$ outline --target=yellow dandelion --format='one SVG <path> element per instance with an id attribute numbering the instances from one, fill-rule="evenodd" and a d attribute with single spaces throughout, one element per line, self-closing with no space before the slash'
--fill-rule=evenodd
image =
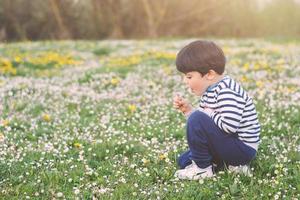
<path id="1" fill-rule="evenodd" d="M 133 65 L 137 64 L 141 62 L 141 59 L 140 55 L 132 55 L 134 56 L 130 56 L 127 61 L 127 65 Z"/>
<path id="2" fill-rule="evenodd" d="M 4 134 L 0 132 L 0 142 L 2 142 L 6 139 L 5 138 Z"/>
<path id="3" fill-rule="evenodd" d="M 153 52 L 154 58 L 157 59 L 165 59 L 174 60 L 176 59 L 176 55 L 175 53 L 163 52 Z"/>
<path id="4" fill-rule="evenodd" d="M 20 56 L 16 56 L 14 59 L 14 61 L 18 63 L 22 62 L 22 58 Z"/>
<path id="5" fill-rule="evenodd" d="M 46 53 L 42 53 L 38 56 L 33 58 L 32 57 L 28 58 L 28 61 L 37 66 L 42 66 L 46 65 L 51 64 L 56 68 L 62 67 L 66 65 L 72 65 L 79 64 L 80 62 L 73 59 L 72 56 L 68 55 L 62 55 L 55 52 L 44 52 Z"/>
<path id="6" fill-rule="evenodd" d="M 250 65 L 249 63 L 245 63 L 243 66 L 243 69 L 247 71 L 248 69 L 249 71 Z"/>
<path id="7" fill-rule="evenodd" d="M 242 82 L 248 82 L 249 80 L 246 76 L 242 76 L 241 81 Z"/>
<path id="8" fill-rule="evenodd" d="M 120 81 L 118 78 L 112 78 L 110 82 L 112 85 L 118 85 Z"/>
<path id="9" fill-rule="evenodd" d="M 270 65 L 265 61 L 261 61 L 260 64 L 263 69 L 266 70 L 270 68 Z"/>
<path id="10" fill-rule="evenodd" d="M 263 82 L 261 81 L 256 81 L 256 86 L 260 88 L 263 87 Z"/>
<path id="11" fill-rule="evenodd" d="M 167 158 L 167 154 L 163 154 L 159 155 L 159 160 L 163 160 Z"/>
<path id="12" fill-rule="evenodd" d="M 1 59 L 0 57 L 0 74 L 9 74 L 16 75 L 17 72 L 16 69 L 15 69 L 10 61 L 6 59 Z"/>
<path id="13" fill-rule="evenodd" d="M 141 56 L 139 55 L 131 55 L 131 56 L 120 58 L 113 58 L 109 59 L 109 62 L 108 60 L 107 66 L 112 67 L 125 67 L 133 65 L 135 65 L 139 64 L 142 60 Z"/>
<path id="14" fill-rule="evenodd" d="M 142 161 L 144 165 L 146 165 L 150 163 L 150 160 L 143 158 Z"/>
<path id="15" fill-rule="evenodd" d="M 43 120 L 47 122 L 50 122 L 51 120 L 51 116 L 48 114 L 44 114 L 43 116 Z"/>
<path id="16" fill-rule="evenodd" d="M 9 120 L 3 120 L 1 124 L 2 124 L 3 127 L 5 127 L 9 125 Z"/>
<path id="17" fill-rule="evenodd" d="M 72 145 L 76 148 L 81 148 L 82 146 L 83 145 L 77 142 L 76 142 Z"/>
<path id="18" fill-rule="evenodd" d="M 128 110 L 132 113 L 136 111 L 137 109 L 136 105 L 132 104 L 128 105 Z"/>
<path id="19" fill-rule="evenodd" d="M 256 71 L 260 69 L 261 67 L 262 66 L 258 63 L 255 63 L 254 66 L 254 70 L 256 70 Z"/>

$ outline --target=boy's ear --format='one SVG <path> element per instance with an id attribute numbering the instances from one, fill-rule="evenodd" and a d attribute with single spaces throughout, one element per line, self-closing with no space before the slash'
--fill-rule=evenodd
<path id="1" fill-rule="evenodd" d="M 209 80 L 213 80 L 215 77 L 217 73 L 213 70 L 209 70 L 207 74 L 206 75 L 207 79 Z"/>

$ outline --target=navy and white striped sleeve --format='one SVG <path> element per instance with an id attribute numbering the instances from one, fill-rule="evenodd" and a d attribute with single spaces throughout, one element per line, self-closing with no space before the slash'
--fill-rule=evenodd
<path id="1" fill-rule="evenodd" d="M 243 97 L 237 93 L 228 88 L 223 88 L 219 93 L 217 99 L 217 111 L 214 111 L 211 116 L 214 121 L 218 126 L 220 128 L 227 133 L 232 134 L 236 133 L 241 121 L 244 108 L 245 108 L 246 103 Z"/>

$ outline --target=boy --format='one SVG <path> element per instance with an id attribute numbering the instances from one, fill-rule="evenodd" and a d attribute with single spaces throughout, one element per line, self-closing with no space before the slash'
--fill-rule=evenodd
<path id="1" fill-rule="evenodd" d="M 201 96 L 199 108 L 193 109 L 187 101 L 179 96 L 174 97 L 173 106 L 187 116 L 187 139 L 189 150 L 184 153 L 179 157 L 178 162 L 181 169 L 175 172 L 175 176 L 181 179 L 196 180 L 207 177 L 213 176 L 212 164 L 214 163 L 218 166 L 227 165 L 230 170 L 240 172 L 247 172 L 249 162 L 255 157 L 259 142 L 260 128 L 255 107 L 251 99 L 243 88 L 236 82 L 231 77 L 223 75 L 226 61 L 223 51 L 214 43 L 209 41 L 194 41 L 186 46 L 177 54 L 176 63 L 177 70 L 184 73 L 184 81 L 194 95 Z"/>

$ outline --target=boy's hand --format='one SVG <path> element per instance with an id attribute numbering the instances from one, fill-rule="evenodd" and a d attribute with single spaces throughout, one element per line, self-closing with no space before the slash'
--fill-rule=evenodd
<path id="1" fill-rule="evenodd" d="M 178 94 L 174 97 L 173 102 L 173 104 L 174 108 L 180 110 L 183 114 L 187 115 L 188 113 L 192 111 L 192 106 L 183 98 L 179 95 Z"/>

